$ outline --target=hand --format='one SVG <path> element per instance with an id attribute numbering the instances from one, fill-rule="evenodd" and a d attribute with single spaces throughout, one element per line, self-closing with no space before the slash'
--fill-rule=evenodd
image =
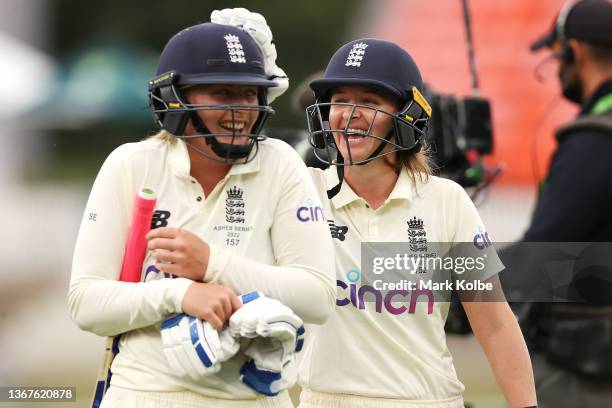
<path id="1" fill-rule="evenodd" d="M 249 33 L 257 43 L 264 57 L 264 62 L 265 72 L 268 78 L 276 82 L 277 86 L 268 89 L 268 103 L 271 103 L 288 89 L 289 83 L 289 78 L 281 68 L 276 65 L 277 54 L 275 45 L 272 43 L 273 37 L 272 32 L 265 19 L 261 14 L 250 11 L 244 8 L 228 8 L 221 10 L 214 10 L 211 14 L 211 22 L 213 23 L 229 25 L 241 28 Z"/>
<path id="2" fill-rule="evenodd" d="M 148 249 L 153 251 L 153 257 L 156 261 L 155 266 L 160 271 L 169 273 L 176 276 L 183 277 L 196 281 L 203 281 L 207 270 L 210 254 L 210 248 L 207 243 L 194 234 L 186 230 L 176 228 L 162 227 L 150 231 L 146 237 L 148 241 Z"/>
<path id="3" fill-rule="evenodd" d="M 242 303 L 231 288 L 216 284 L 208 283 L 194 282 L 189 287 L 182 300 L 182 310 L 186 314 L 208 322 L 217 330 L 222 330 L 224 325 L 229 319 L 232 314 L 241 307 Z"/>

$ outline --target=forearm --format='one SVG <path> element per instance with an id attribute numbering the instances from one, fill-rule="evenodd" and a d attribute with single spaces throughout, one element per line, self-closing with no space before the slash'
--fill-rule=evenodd
<path id="1" fill-rule="evenodd" d="M 504 320 L 503 324 L 487 335 L 475 333 L 488 359 L 494 373 L 496 380 L 511 408 L 522 408 L 536 405 L 537 402 L 532 367 L 528 351 L 516 319 L 512 317 Z"/>
<path id="2" fill-rule="evenodd" d="M 227 251 L 216 248 L 211 248 L 211 263 L 205 281 L 215 282 L 225 285 L 240 293 L 258 290 L 273 298 L 277 299 L 289 307 L 307 323 L 323 324 L 334 308 L 336 295 L 334 281 L 332 275 L 319 269 L 311 267 L 294 265 L 290 266 L 275 266 L 249 260 L 232 255 Z"/>
<path id="3" fill-rule="evenodd" d="M 186 290 L 192 282 L 184 278 L 155 280 L 150 282 L 132 283 L 121 282 L 102 278 L 97 276 L 80 276 L 71 282 L 68 294 L 69 311 L 72 318 L 82 330 L 89 331 L 102 336 L 111 336 L 151 325 L 160 322 L 170 315 L 181 312 L 181 303 Z"/>

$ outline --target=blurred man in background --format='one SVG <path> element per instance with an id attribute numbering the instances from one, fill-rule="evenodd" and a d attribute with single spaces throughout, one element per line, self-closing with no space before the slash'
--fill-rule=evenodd
<path id="1" fill-rule="evenodd" d="M 580 112 L 573 122 L 557 130 L 558 147 L 554 154 L 530 225 L 522 241 L 529 242 L 612 242 L 612 2 L 604 0 L 583 0 L 567 2 L 557 16 L 550 31 L 530 47 L 534 51 L 547 47 L 559 64 L 559 79 L 563 97 L 580 106 Z M 529 333 L 534 334 L 530 345 L 540 407 L 612 407 L 612 305 L 612 293 L 609 299 L 585 296 L 582 303 L 533 304 L 531 308 Z"/>
<path id="2" fill-rule="evenodd" d="M 612 218 L 610 213 L 612 206 L 612 161 L 610 157 L 612 147 L 612 2 L 604 0 L 585 0 L 567 4 L 560 13 L 550 33 L 532 45 L 534 51 L 546 47 L 552 50 L 559 63 L 559 78 L 563 96 L 570 101 L 580 105 L 581 109 L 577 119 L 568 126 L 559 129 L 556 136 L 559 144 L 555 153 L 530 226 L 525 236 L 525 241 L 612 241 Z M 572 217 L 581 212 L 580 222 L 571 222 Z M 589 204 L 589 212 L 582 213 L 585 202 Z"/>

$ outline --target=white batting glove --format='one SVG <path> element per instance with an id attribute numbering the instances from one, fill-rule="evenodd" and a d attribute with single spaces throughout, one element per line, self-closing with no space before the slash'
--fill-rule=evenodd
<path id="1" fill-rule="evenodd" d="M 259 292 L 251 292 L 241 296 L 240 298 L 243 304 L 230 318 L 229 325 L 229 331 L 235 337 L 241 337 L 252 338 L 260 336 L 263 337 L 272 337 L 284 340 L 291 337 L 295 343 L 296 339 L 296 333 L 303 324 L 302 320 L 288 307 L 276 299 L 270 298 Z"/>
<path id="2" fill-rule="evenodd" d="M 289 308 L 276 299 L 269 298 L 258 292 L 252 292 L 240 297 L 244 305 L 234 313 L 230 319 L 229 331 L 235 336 L 252 339 L 242 351 L 249 359 L 241 369 L 241 380 L 247 385 L 259 393 L 270 396 L 277 395 L 281 390 L 291 387 L 295 382 L 295 378 L 290 379 L 283 375 L 283 370 L 293 360 L 295 353 L 302 349 L 304 329 L 302 320 Z"/>
<path id="3" fill-rule="evenodd" d="M 207 322 L 185 314 L 181 314 L 165 320 L 161 326 L 161 331 L 163 350 L 170 366 L 179 377 L 189 377 L 196 382 L 203 377 L 218 372 L 221 367 L 221 363 L 228 360 L 238 352 L 240 347 L 239 343 L 225 330 L 219 333 Z"/>
<path id="4" fill-rule="evenodd" d="M 275 45 L 272 42 L 273 38 L 273 34 L 264 17 L 260 13 L 252 12 L 244 8 L 228 8 L 221 10 L 214 10 L 211 14 L 211 23 L 229 25 L 241 28 L 249 33 L 257 43 L 264 57 L 264 64 L 265 72 L 268 78 L 277 83 L 277 86 L 268 89 L 268 103 L 272 103 L 277 98 L 283 94 L 289 87 L 289 78 L 281 68 L 276 65 L 277 53 Z"/>

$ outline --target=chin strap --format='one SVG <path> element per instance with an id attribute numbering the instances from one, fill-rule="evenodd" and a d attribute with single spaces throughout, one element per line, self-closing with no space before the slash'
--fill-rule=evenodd
<path id="1" fill-rule="evenodd" d="M 196 131 L 201 134 L 210 134 L 210 133 L 209 129 L 205 126 L 203 122 L 199 116 L 196 111 L 192 111 L 191 114 L 191 120 Z M 210 138 L 206 138 L 206 143 L 209 144 L 211 143 L 207 140 Z"/>
<path id="2" fill-rule="evenodd" d="M 211 146 L 211 148 L 216 155 L 225 160 L 231 160 L 244 158 L 248 157 L 253 147 L 254 143 L 249 143 L 245 145 L 236 145 L 219 142 L 215 137 L 205 137 L 205 143 Z M 204 124 L 197 112 L 193 111 L 191 115 L 191 119 L 195 129 L 199 134 L 206 135 L 211 133 Z M 192 146 L 191 147 L 199 153 L 206 155 L 200 150 Z"/>
<path id="3" fill-rule="evenodd" d="M 330 200 L 339 193 L 340 190 L 343 183 L 344 177 L 344 160 L 342 155 L 338 152 L 338 158 L 337 163 L 341 165 L 336 165 L 337 173 L 339 181 L 337 185 L 329 190 L 327 190 L 327 195 Z"/>

